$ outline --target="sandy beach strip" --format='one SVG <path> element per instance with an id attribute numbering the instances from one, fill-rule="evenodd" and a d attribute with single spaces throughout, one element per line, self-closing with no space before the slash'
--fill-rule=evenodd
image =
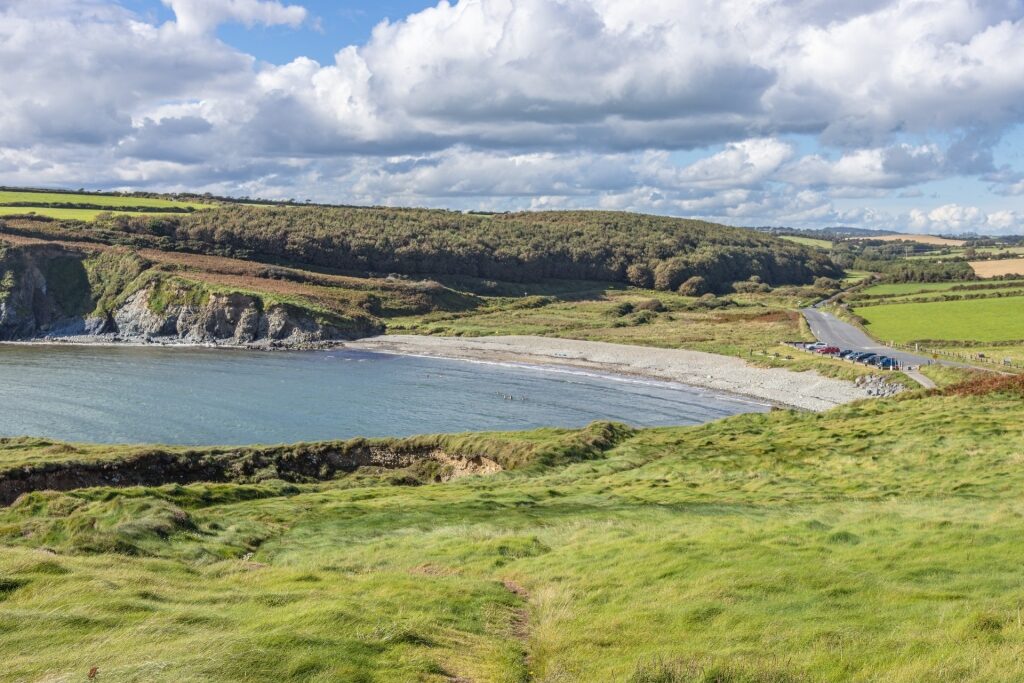
<path id="1" fill-rule="evenodd" d="M 815 373 L 755 367 L 738 358 L 702 352 L 531 336 L 445 337 L 407 335 L 388 335 L 344 343 L 346 348 L 376 352 L 492 362 L 516 362 L 537 365 L 561 365 L 606 373 L 638 376 L 681 383 L 757 399 L 774 405 L 819 411 L 868 397 L 867 393 L 852 382 L 822 376 Z"/>

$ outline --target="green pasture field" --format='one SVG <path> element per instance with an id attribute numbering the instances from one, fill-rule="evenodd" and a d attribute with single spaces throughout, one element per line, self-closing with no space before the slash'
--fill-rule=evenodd
<path id="1" fill-rule="evenodd" d="M 261 483 L 89 489 L 65 493 L 32 493 L 0 512 L 0 657 L 5 681 L 84 681 L 95 666 L 97 681 L 206 681 L 568 682 L 771 683 L 862 681 L 1007 683 L 1024 679 L 1021 558 L 1024 553 L 1024 435 L 1024 405 L 1018 396 L 918 397 L 858 403 L 820 415 L 788 411 L 742 416 L 699 427 L 643 430 L 582 461 L 420 486 L 398 485 L 367 473 L 320 484 Z M 43 442 L 51 454 L 73 447 Z M 486 436 L 473 447 L 487 453 Z"/>
<path id="2" fill-rule="evenodd" d="M 0 206 L 15 203 L 70 204 L 88 204 L 109 207 L 113 210 L 119 207 L 140 207 L 196 209 L 209 208 L 213 205 L 194 202 L 182 202 L 164 199 L 141 197 L 104 195 L 84 193 L 67 193 L 12 191 L 0 191 Z"/>
<path id="3" fill-rule="evenodd" d="M 119 211 L 113 208 L 104 210 L 42 207 L 13 207 L 0 205 L 0 217 L 7 216 L 24 216 L 33 215 L 65 220 L 93 221 L 98 216 L 105 213 L 116 213 L 120 215 L 140 215 L 157 216 L 182 215 L 174 212 L 166 212 L 154 213 Z"/>
<path id="4" fill-rule="evenodd" d="M 969 284 L 965 281 L 957 281 L 953 282 L 943 282 L 923 283 L 919 282 L 899 283 L 885 283 L 872 286 L 861 290 L 860 294 L 874 296 L 905 295 L 923 292 L 947 291 L 958 285 Z"/>
<path id="5" fill-rule="evenodd" d="M 890 304 L 864 307 L 855 309 L 855 313 L 867 321 L 867 329 L 877 340 L 907 343 L 920 340 L 940 340 L 978 342 L 1012 341 L 1024 339 L 1024 296 L 999 298 L 907 304 Z"/>
<path id="6" fill-rule="evenodd" d="M 872 273 L 868 271 L 847 270 L 844 277 L 841 282 L 843 287 L 849 287 L 854 286 L 872 275 Z"/>
<path id="7" fill-rule="evenodd" d="M 933 344 L 929 348 L 968 355 L 968 362 L 972 362 L 976 366 L 996 370 L 1019 372 L 1024 365 L 1024 345 L 1018 344 L 999 344 L 987 345 L 981 344 L 961 345 L 945 343 Z M 978 353 L 982 354 L 991 361 L 985 363 L 975 360 Z M 1013 364 L 1009 367 L 1000 366 L 1007 359 Z"/>
<path id="8" fill-rule="evenodd" d="M 914 294 L 890 296 L 880 299 L 875 299 L 870 302 L 885 305 L 903 303 L 922 303 L 914 299 L 926 299 L 941 301 L 945 297 L 959 297 L 992 298 L 1010 296 L 1018 296 L 1024 294 L 1024 284 L 1012 285 L 990 289 L 929 292 L 921 292 Z M 855 300 L 852 305 L 861 303 Z"/>

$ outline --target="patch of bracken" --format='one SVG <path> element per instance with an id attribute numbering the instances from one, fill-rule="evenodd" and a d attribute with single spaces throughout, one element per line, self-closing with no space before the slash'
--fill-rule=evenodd
<path id="1" fill-rule="evenodd" d="M 1008 375 L 986 374 L 939 390 L 940 395 L 959 396 L 983 396 L 993 394 L 1001 394 L 1024 398 L 1024 375 Z"/>

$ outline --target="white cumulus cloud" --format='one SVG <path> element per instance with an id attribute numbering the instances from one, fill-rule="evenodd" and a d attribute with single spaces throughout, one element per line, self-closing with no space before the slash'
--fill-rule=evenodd
<path id="1" fill-rule="evenodd" d="M 814 0 L 644 0 L 447 0 L 397 21 L 380 23 L 362 45 L 341 45 L 327 64 L 302 55 L 285 64 L 266 64 L 218 39 L 215 29 L 224 22 L 301 28 L 315 22 L 303 5 L 275 0 L 164 0 L 176 20 L 158 24 L 112 0 L 6 0 L 0 8 L 0 183 L 201 190 L 334 200 L 503 208 L 552 206 L 611 207 L 703 216 L 736 222 L 815 225 L 849 222 L 921 230 L 1019 230 L 1019 216 L 1005 202 L 1024 193 L 1023 172 L 995 159 L 993 149 L 1024 122 L 1024 8 L 1021 0 L 866 0 L 852 4 Z M 989 196 L 948 208 L 919 188 L 949 178 L 977 178 L 991 188 Z M 888 214 L 876 204 L 897 193 L 922 202 L 915 212 Z"/>
<path id="2" fill-rule="evenodd" d="M 275 0 L 163 0 L 175 13 L 177 26 L 186 33 L 199 34 L 207 32 L 226 22 L 238 22 L 250 26 L 258 24 L 271 26 L 278 25 L 298 26 L 306 20 L 308 13 L 304 7 L 296 5 L 285 5 Z"/>

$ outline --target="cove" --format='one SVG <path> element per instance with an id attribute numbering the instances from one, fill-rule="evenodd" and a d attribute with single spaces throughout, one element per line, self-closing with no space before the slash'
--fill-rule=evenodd
<path id="1" fill-rule="evenodd" d="M 578 427 L 596 420 L 613 420 L 639 427 L 696 424 L 740 413 L 768 411 L 769 406 L 685 385 L 608 376 L 564 369 L 380 354 L 349 350 L 280 353 L 186 348 L 0 345 L 0 436 L 28 435 L 62 440 L 102 443 L 145 443 L 183 445 L 243 445 L 450 432 L 526 429 L 545 426 Z"/>

